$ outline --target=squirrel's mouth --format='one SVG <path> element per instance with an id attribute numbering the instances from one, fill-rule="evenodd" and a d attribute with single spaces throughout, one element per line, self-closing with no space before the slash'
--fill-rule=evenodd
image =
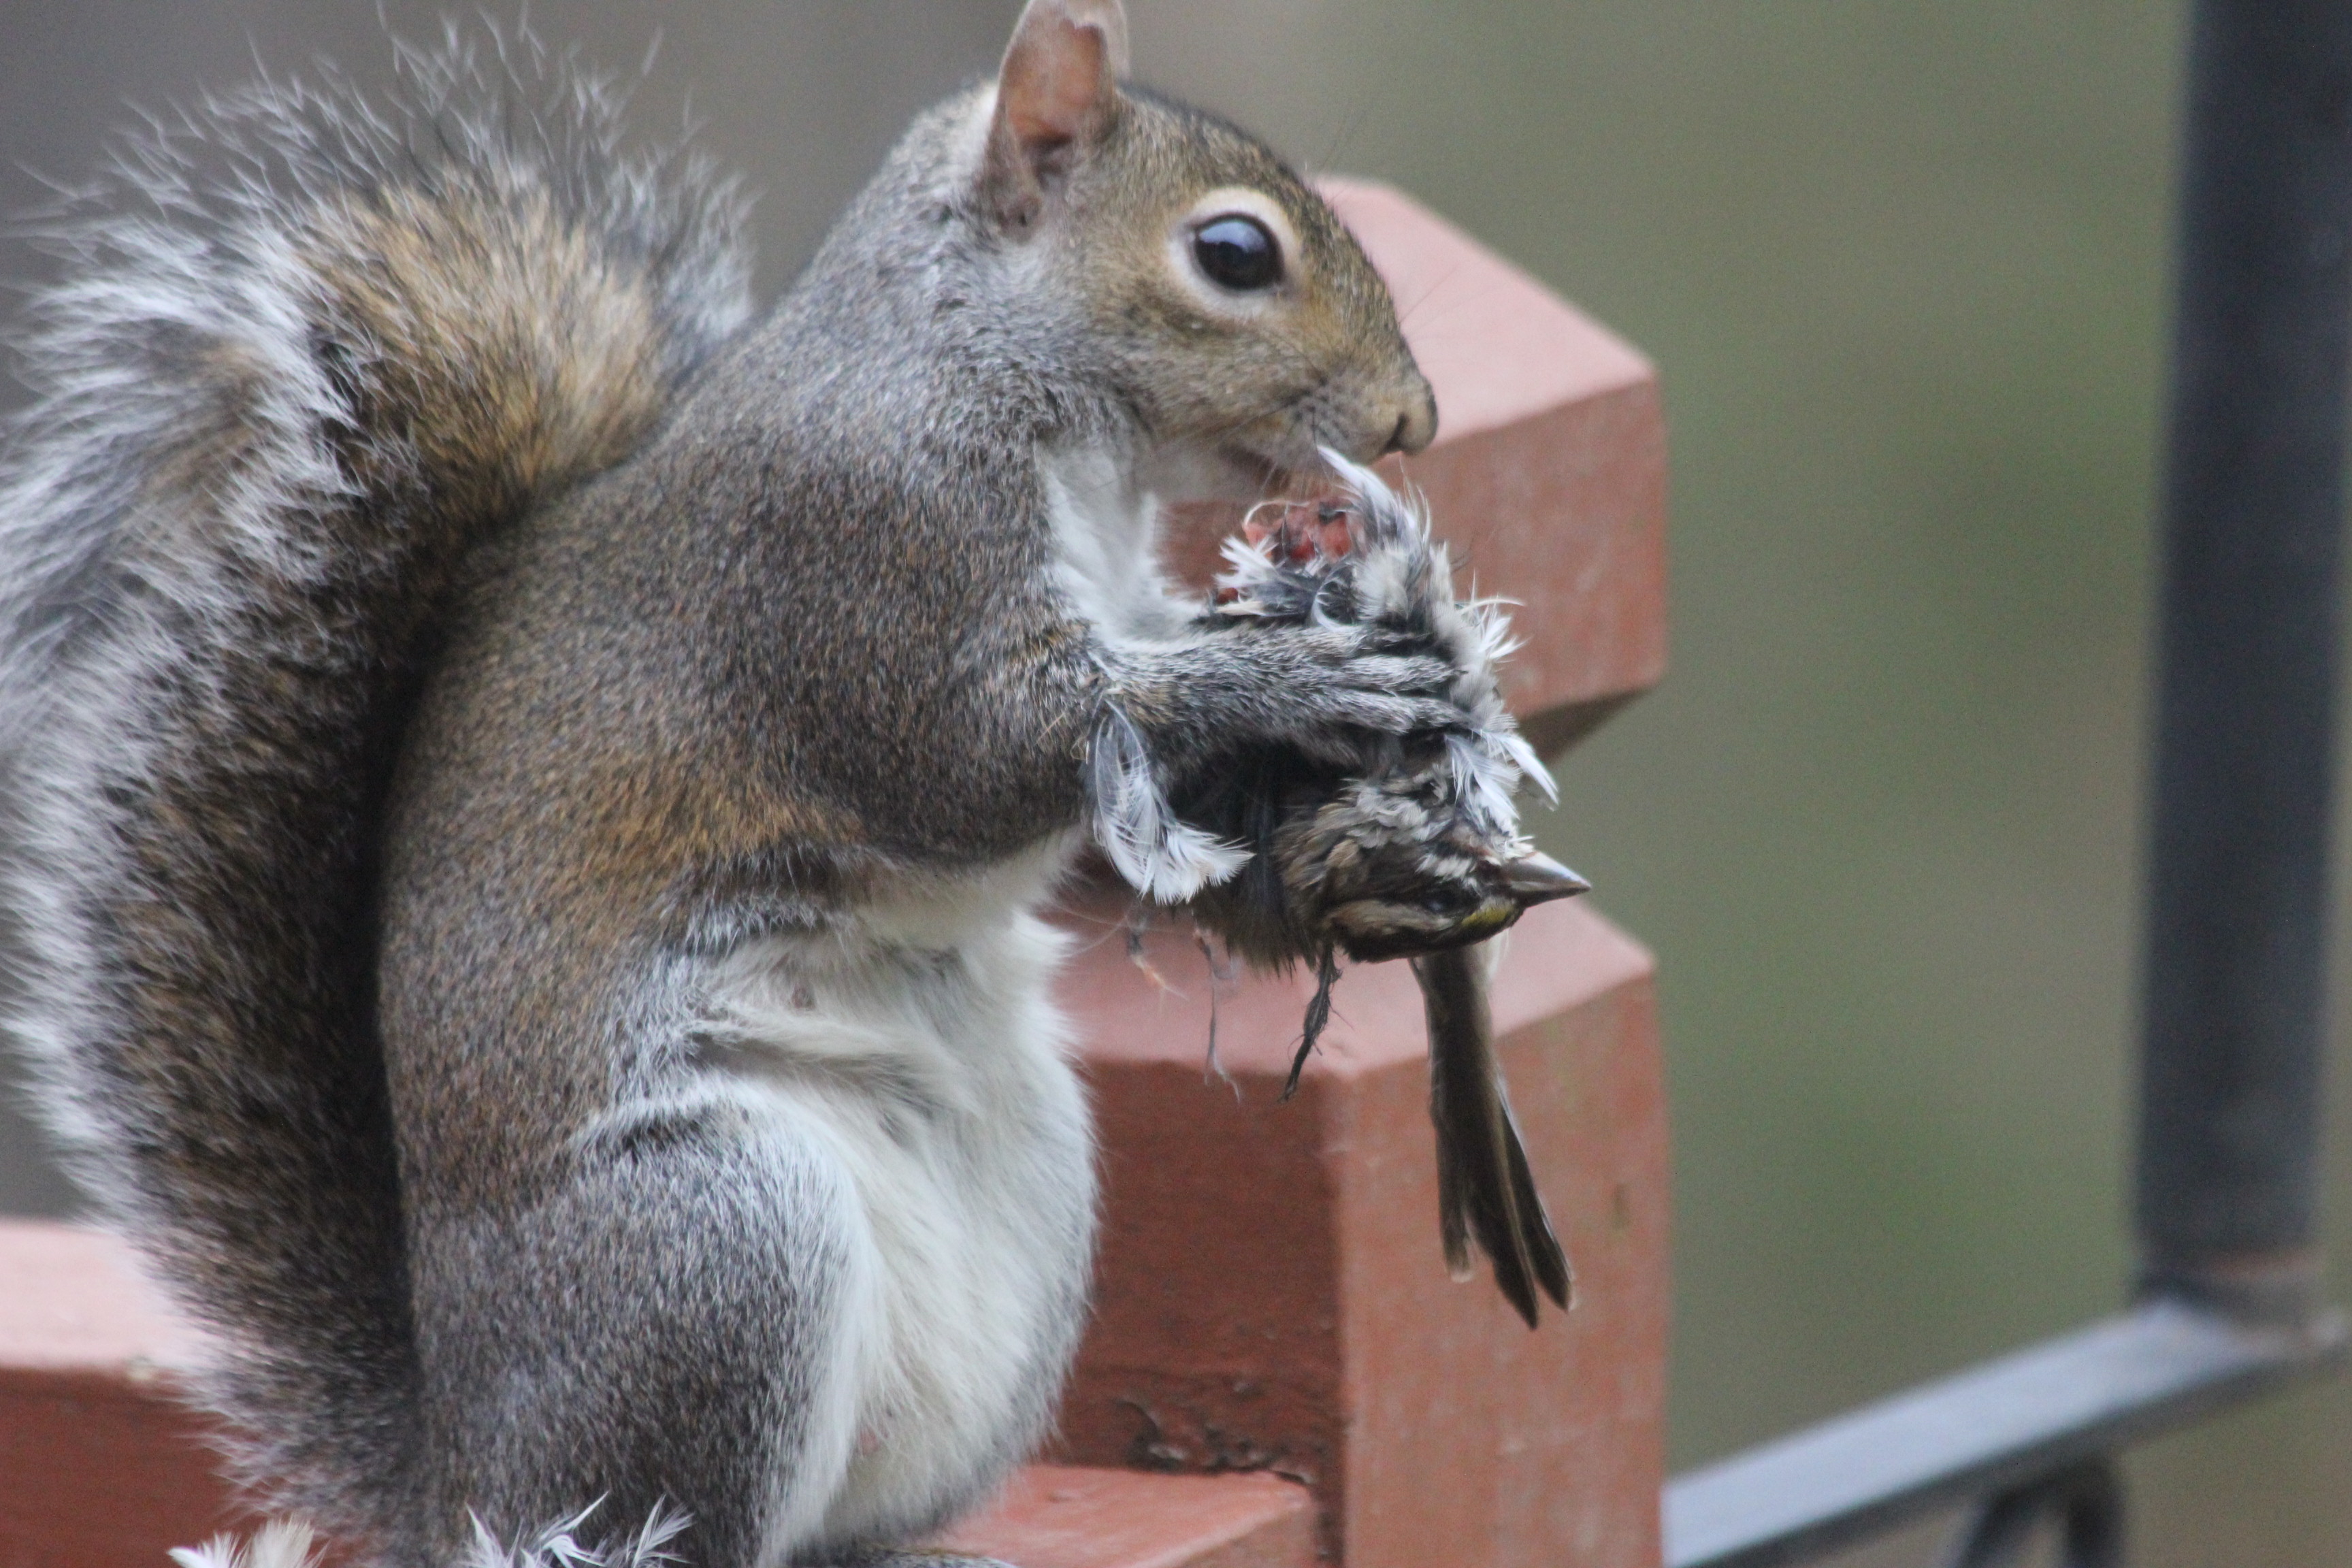
<path id="1" fill-rule="evenodd" d="M 1298 501 L 1331 493 L 1338 477 L 1315 451 L 1286 453 L 1277 457 L 1238 446 L 1225 447 L 1222 454 L 1227 467 L 1245 485 L 1245 492 L 1225 498 L 1251 501 Z"/>
<path id="2" fill-rule="evenodd" d="M 1309 418 L 1264 422 L 1257 427 L 1227 438 L 1218 448 L 1223 465 L 1247 476 L 1253 489 L 1247 500 L 1301 500 L 1326 495 L 1345 484 L 1343 476 L 1332 467 L 1332 458 L 1370 466 L 1398 447 L 1382 431 L 1351 426 L 1343 419 L 1335 429 L 1328 418 Z"/>
<path id="3" fill-rule="evenodd" d="M 1307 453 L 1308 466 L 1303 466 L 1291 455 L 1274 456 L 1236 441 L 1210 445 L 1169 447 L 1150 455 L 1136 475 L 1144 487 L 1170 503 L 1225 502 L 1247 505 L 1269 500 L 1297 499 L 1329 490 L 1333 478 Z"/>
<path id="4" fill-rule="evenodd" d="M 1308 500 L 1331 494 L 1340 480 L 1312 439 L 1284 431 L 1272 439 L 1254 441 L 1244 436 L 1213 442 L 1172 442 L 1147 453 L 1136 475 L 1146 488 L 1170 502 L 1226 502 L 1244 504 Z"/>

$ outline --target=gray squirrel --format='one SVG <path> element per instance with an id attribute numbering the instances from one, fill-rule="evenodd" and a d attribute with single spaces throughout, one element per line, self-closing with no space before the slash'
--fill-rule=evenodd
<path id="1" fill-rule="evenodd" d="M 181 1308 L 213 1331 L 201 1398 L 230 1419 L 239 1475 L 360 1562 L 393 1565 L 920 1563 L 903 1547 L 987 1494 L 1043 1435 L 1084 1317 L 1096 1218 L 1088 1115 L 1046 987 L 1063 943 L 1036 911 L 1090 837 L 1141 895 L 1177 903 L 1233 877 L 1245 855 L 1171 807 L 1253 745 L 1346 765 L 1366 739 L 1459 729 L 1447 661 L 1360 626 L 1311 621 L 1202 629 L 1150 560 L 1160 500 L 1260 496 L 1301 476 L 1427 445 L 1437 414 L 1379 277 L 1327 205 L 1265 147 L 1220 120 L 1129 87 L 1118 0 L 1030 0 L 995 78 L 920 116 L 772 312 L 751 321 L 733 189 L 688 159 L 624 153 L 610 98 L 563 68 L 453 49 L 412 57 L 396 101 L 280 85 L 225 100 L 126 162 L 110 201 L 68 232 L 68 275 L 34 302 L 27 374 L 39 397 L 0 466 L 0 703 L 7 885 L 28 976 L 11 1021 L 67 1154 Z M 291 1568 L 310 1552 L 306 1523 L 184 1560 Z"/>

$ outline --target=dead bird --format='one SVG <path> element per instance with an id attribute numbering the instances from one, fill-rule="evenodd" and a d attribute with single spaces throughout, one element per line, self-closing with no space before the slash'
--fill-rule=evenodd
<path id="1" fill-rule="evenodd" d="M 1420 498 L 1394 491 L 1371 471 L 1326 453 L 1345 489 L 1338 498 L 1262 505 L 1224 549 L 1228 571 L 1218 578 L 1213 616 L 1226 625 L 1320 622 L 1379 627 L 1401 656 L 1435 654 L 1455 671 L 1447 694 L 1463 717 L 1458 728 L 1398 737 L 1370 734 L 1346 764 L 1285 748 L 1264 748 L 1173 798 L 1180 818 L 1252 852 L 1238 875 L 1195 896 L 1194 920 L 1259 969 L 1311 964 L 1318 976 L 1286 1096 L 1328 1021 L 1339 962 L 1410 958 L 1422 988 L 1430 1038 L 1442 1243 L 1454 1278 L 1468 1278 L 1472 1238 L 1491 1259 L 1497 1286 L 1531 1328 L 1538 1322 L 1538 1289 L 1564 1309 L 1570 1302 L 1571 1271 L 1535 1186 L 1495 1054 L 1481 943 L 1507 928 L 1531 905 L 1588 890 L 1584 879 L 1535 848 L 1520 832 L 1514 795 L 1523 780 L 1557 797 L 1551 780 L 1502 703 L 1495 669 L 1514 646 L 1501 606 L 1489 600 L 1456 601 L 1446 549 L 1433 540 Z"/>

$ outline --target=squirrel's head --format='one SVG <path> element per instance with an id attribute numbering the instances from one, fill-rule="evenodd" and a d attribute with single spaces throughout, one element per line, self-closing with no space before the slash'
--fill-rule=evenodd
<path id="1" fill-rule="evenodd" d="M 1126 24 L 1118 0 L 1031 0 L 1018 22 L 988 106 L 980 175 L 980 216 L 1007 250 L 1033 256 L 1048 286 L 1076 305 L 1097 366 L 1185 490 L 1253 494 L 1322 470 L 1324 447 L 1360 462 L 1427 446 L 1436 431 L 1435 398 L 1403 340 L 1389 289 L 1328 205 L 1263 143 L 1215 117 L 1121 85 L 1127 64 Z"/>

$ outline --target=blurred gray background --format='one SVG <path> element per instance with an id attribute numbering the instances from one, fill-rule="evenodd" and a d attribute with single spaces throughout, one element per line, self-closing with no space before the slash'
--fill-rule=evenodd
<path id="1" fill-rule="evenodd" d="M 1680 1468 L 2108 1309 L 2126 1288 L 2126 1207 L 2156 471 L 2183 6 L 2122 0 L 1640 0 L 1532 5 L 1515 0 L 1131 0 L 1139 76 L 1258 127 L 1304 163 L 1395 180 L 1632 339 L 1661 363 L 1672 426 L 1675 658 L 1668 681 L 1569 759 L 1547 846 L 1594 877 L 1606 907 L 1661 952 L 1678 1153 L 1674 1460 Z M 637 99 L 646 125 L 701 121 L 706 144 L 759 187 L 763 291 L 782 286 L 913 108 L 992 64 L 1015 0 L 537 4 L 536 29 L 625 73 L 661 43 Z M 5 0 L 0 6 L 0 212 L 89 168 L 102 132 L 131 113 L 331 54 L 364 79 L 383 74 L 378 9 L 404 35 L 432 30 L 435 6 L 242 0 Z M 2296 1564 L 2352 1560 L 2352 1392 L 2309 1392 L 2145 1450 L 2131 1466 L 2137 1561 L 2149 1564 Z M 0 1124 L 0 1209 L 58 1214 L 71 1202 L 20 1123 Z M 2330 1201 L 2338 1300 L 2351 1298 L 2346 1075 L 2336 1075 Z M 1915 1563 L 1936 1544 L 1923 1530 L 1851 1561 Z M 33 252 L 5 242 L 0 279 L 43 275 Z"/>

